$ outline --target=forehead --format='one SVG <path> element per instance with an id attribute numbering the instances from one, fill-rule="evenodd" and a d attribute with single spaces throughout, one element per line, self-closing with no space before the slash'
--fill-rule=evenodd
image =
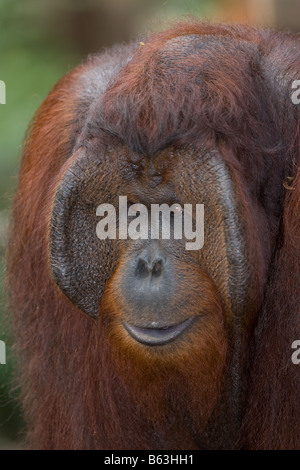
<path id="1" fill-rule="evenodd" d="M 155 188 L 159 191 L 161 186 L 177 187 L 186 172 L 190 173 L 191 171 L 196 173 L 203 158 L 209 151 L 203 147 L 196 152 L 191 148 L 184 148 L 180 149 L 172 147 L 167 148 L 153 155 L 142 155 L 134 152 L 122 145 L 119 150 L 111 149 L 111 164 L 114 164 L 116 158 L 118 159 L 117 170 L 123 182 L 138 184 L 147 188 Z"/>

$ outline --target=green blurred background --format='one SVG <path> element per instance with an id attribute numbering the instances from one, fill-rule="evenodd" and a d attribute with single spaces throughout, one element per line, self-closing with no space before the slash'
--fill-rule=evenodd
<path id="1" fill-rule="evenodd" d="M 7 353 L 7 363 L 0 365 L 0 449 L 22 449 L 22 432 L 23 427 L 22 414 L 16 400 L 17 392 L 13 386 L 13 364 L 12 339 L 9 334 L 4 315 L 9 318 L 3 285 L 4 269 L 4 256 L 9 210 L 16 187 L 21 145 L 26 128 L 33 114 L 58 79 L 84 59 L 88 53 L 95 53 L 117 42 L 122 42 L 137 38 L 145 33 L 165 28 L 173 21 L 180 19 L 187 15 L 218 21 L 222 20 L 254 24 L 260 26 L 273 26 L 279 29 L 300 31 L 300 0 L 125 0 L 0 0 L 0 79 L 6 83 L 6 104 L 0 104 L 0 302 L 0 340 L 5 341 Z"/>

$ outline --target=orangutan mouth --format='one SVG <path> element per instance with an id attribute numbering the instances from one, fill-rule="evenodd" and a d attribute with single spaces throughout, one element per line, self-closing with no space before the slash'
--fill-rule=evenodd
<path id="1" fill-rule="evenodd" d="M 148 346 L 157 346 L 166 344 L 176 339 L 191 325 L 195 318 L 188 318 L 188 319 L 180 323 L 166 327 L 151 328 L 147 327 L 145 328 L 134 326 L 124 321 L 124 326 L 125 328 L 132 338 L 141 343 Z"/>

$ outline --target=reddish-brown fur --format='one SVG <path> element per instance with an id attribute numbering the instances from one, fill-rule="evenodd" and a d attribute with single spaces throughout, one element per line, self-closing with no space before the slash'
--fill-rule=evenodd
<path id="1" fill-rule="evenodd" d="M 219 150 L 236 173 L 247 194 L 257 201 L 256 218 L 260 218 L 260 201 L 269 217 L 264 236 L 252 234 L 252 240 L 263 247 L 268 238 L 273 240 L 270 254 L 263 248 L 257 250 L 257 265 L 270 265 L 267 282 L 261 274 L 260 283 L 264 296 L 254 335 L 252 318 L 242 335 L 253 336 L 248 353 L 243 351 L 241 360 L 249 363 L 241 433 L 229 439 L 228 447 L 259 449 L 300 449 L 299 419 L 300 369 L 291 362 L 291 343 L 300 337 L 300 173 L 300 147 L 299 110 L 290 100 L 292 80 L 300 79 L 300 44 L 299 37 L 235 26 L 188 22 L 156 35 L 140 47 L 133 45 L 90 60 L 64 77 L 45 100 L 31 124 L 24 147 L 19 186 L 14 206 L 8 260 L 8 279 L 21 375 L 22 399 L 31 445 L 36 448 L 58 449 L 131 448 L 195 448 L 196 443 L 181 425 L 188 418 L 196 435 L 204 427 L 220 393 L 212 389 L 211 372 L 215 367 L 221 388 L 222 376 L 211 357 L 221 364 L 226 360 L 226 341 L 216 329 L 203 331 L 203 351 L 191 353 L 190 368 L 181 368 L 181 359 L 150 361 L 147 376 L 137 350 L 127 349 L 128 358 L 111 347 L 101 328 L 69 302 L 59 291 L 51 278 L 48 265 L 48 231 L 51 203 L 64 164 L 72 156 L 78 137 L 88 118 L 94 117 L 89 128 L 91 145 L 95 145 L 96 136 L 102 136 L 102 145 L 121 142 L 141 155 L 152 155 L 170 145 L 179 147 L 192 146 L 197 149 L 203 146 Z M 168 40 L 185 35 L 226 37 L 242 40 L 258 51 L 244 63 L 230 47 L 225 56 L 218 54 L 212 68 L 205 71 L 211 79 L 205 98 L 192 85 L 195 73 L 192 59 L 190 72 L 161 78 L 157 75 L 157 61 Z M 109 64 L 110 57 L 134 53 L 133 59 L 117 73 L 117 77 L 102 97 L 102 116 L 93 115 L 93 99 L 101 94 L 101 87 L 91 90 L 93 67 Z M 164 391 L 173 389 L 173 401 L 184 394 L 187 406 L 175 422 L 169 422 L 164 412 Z M 107 292 L 102 307 L 118 312 L 118 301 Z M 157 370 L 156 384 L 150 396 L 146 392 L 152 366 Z M 216 317 L 221 314 L 218 295 L 211 287 L 210 294 Z M 284 190 L 282 183 L 285 176 L 296 176 L 291 191 Z M 226 429 L 215 429 L 216 447 L 226 433 Z M 134 375 L 123 377 L 122 370 L 128 370 L 127 360 L 133 364 Z M 208 416 L 199 417 L 199 403 L 204 402 Z M 148 418 L 144 422 L 135 410 L 144 408 Z M 176 366 L 177 382 L 168 380 Z M 195 372 L 196 364 L 201 361 L 201 372 Z M 79 105 L 82 110 L 80 116 L 76 112 Z M 176 100 L 171 99 L 177 89 Z M 167 99 L 161 102 L 162 93 Z"/>

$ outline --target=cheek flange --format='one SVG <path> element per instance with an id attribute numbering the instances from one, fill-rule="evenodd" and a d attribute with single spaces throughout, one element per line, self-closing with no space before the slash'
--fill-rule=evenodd
<path id="1" fill-rule="evenodd" d="M 108 199 L 107 190 L 111 182 L 112 175 L 110 171 L 110 165 L 105 164 L 105 172 L 103 160 L 86 155 L 85 151 L 81 150 L 72 159 L 70 165 L 63 174 L 55 192 L 50 220 L 49 233 L 49 260 L 52 277 L 62 292 L 81 310 L 93 318 L 97 318 L 101 298 L 107 281 L 115 270 L 116 261 L 112 254 L 112 240 L 98 240 L 96 233 L 96 209 L 98 204 Z"/>
<path id="2" fill-rule="evenodd" d="M 265 246 L 261 242 L 263 233 L 267 233 L 266 218 L 261 207 L 254 201 L 245 184 L 239 172 L 234 172 L 221 154 L 216 151 L 205 151 L 200 155 L 192 149 L 178 151 L 176 171 L 181 175 L 181 181 L 186 182 L 181 187 L 180 198 L 184 200 L 191 198 L 194 204 L 200 203 L 204 205 L 204 246 L 195 256 L 200 265 L 214 281 L 223 300 L 223 306 L 230 317 L 234 316 L 239 317 L 247 316 L 250 311 L 256 312 L 262 301 L 263 289 L 266 278 L 267 267 L 264 261 L 268 256 L 267 236 Z"/>

